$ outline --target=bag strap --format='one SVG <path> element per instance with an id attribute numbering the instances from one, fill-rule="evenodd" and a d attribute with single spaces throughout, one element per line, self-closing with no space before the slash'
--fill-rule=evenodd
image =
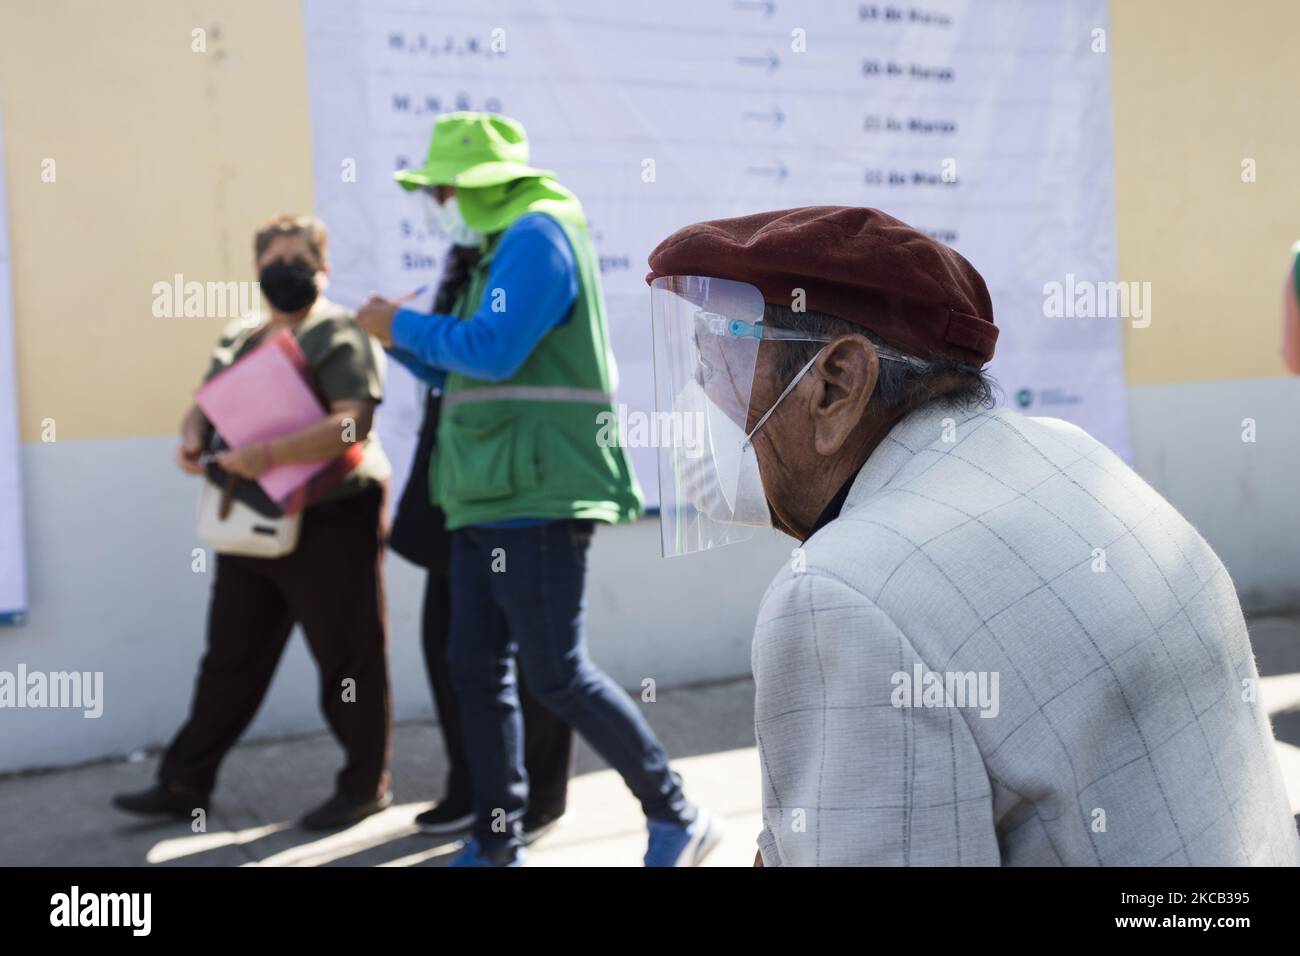
<path id="1" fill-rule="evenodd" d="M 228 518 L 233 506 L 235 488 L 238 480 L 237 476 L 230 474 L 227 478 L 221 493 L 217 514 L 219 520 L 224 521 Z"/>

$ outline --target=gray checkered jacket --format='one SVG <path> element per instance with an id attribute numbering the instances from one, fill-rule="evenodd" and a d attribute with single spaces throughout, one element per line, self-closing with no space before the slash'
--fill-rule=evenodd
<path id="1" fill-rule="evenodd" d="M 1300 850 L 1267 717 L 1257 699 L 1258 674 L 1230 575 L 1203 539 L 1160 495 L 1089 434 L 1057 419 L 1023 417 L 1008 411 L 956 411 L 930 405 L 904 418 L 873 453 L 853 485 L 840 516 L 815 534 L 774 580 L 761 605 L 752 653 L 765 825 L 758 841 L 765 865 L 1170 865 L 1297 864 Z"/>

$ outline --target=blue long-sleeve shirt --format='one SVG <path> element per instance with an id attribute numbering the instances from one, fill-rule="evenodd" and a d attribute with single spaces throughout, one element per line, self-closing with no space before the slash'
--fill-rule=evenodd
<path id="1" fill-rule="evenodd" d="M 512 378 L 545 334 L 566 320 L 579 292 L 577 262 L 562 228 L 549 216 L 534 213 L 521 217 L 505 231 L 492 262 L 482 303 L 470 319 L 400 309 L 393 319 L 389 354 L 425 382 L 440 388 L 448 370 L 486 381 L 501 381 Z"/>
<path id="2" fill-rule="evenodd" d="M 483 380 L 502 382 L 515 374 L 545 334 L 566 320 L 579 292 L 577 261 L 562 228 L 545 214 L 527 214 L 512 224 L 504 233 L 490 269 L 484 297 L 474 315 L 468 320 L 445 314 L 426 314 L 404 309 L 397 311 L 392 325 L 390 355 L 429 385 L 441 389 L 448 370 Z M 547 520 L 522 518 L 485 525 L 498 528 L 517 528 L 545 524 Z"/>

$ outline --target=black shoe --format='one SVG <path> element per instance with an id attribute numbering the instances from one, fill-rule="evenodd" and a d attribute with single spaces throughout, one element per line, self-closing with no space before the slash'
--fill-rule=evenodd
<path id="1" fill-rule="evenodd" d="M 177 790 L 165 784 L 159 783 L 145 790 L 134 793 L 115 795 L 112 799 L 112 804 L 119 809 L 135 814 L 149 816 L 168 816 L 178 819 L 190 819 L 195 809 L 207 809 L 209 796 L 207 792 Z"/>
<path id="2" fill-rule="evenodd" d="M 534 814 L 531 810 L 525 813 L 522 823 L 523 831 L 523 841 L 525 845 L 531 845 L 555 827 L 564 816 L 564 810 L 554 811 L 544 811 Z"/>
<path id="3" fill-rule="evenodd" d="M 390 790 L 379 797 L 360 801 L 336 793 L 324 803 L 308 813 L 300 820 L 299 825 L 304 829 L 314 831 L 337 829 L 351 826 L 365 818 L 386 809 L 393 802 L 393 795 Z"/>
<path id="4" fill-rule="evenodd" d="M 468 832 L 476 821 L 476 816 L 467 801 L 453 800 L 444 800 L 429 810 L 421 813 L 415 819 L 415 823 L 422 833 L 435 836 L 453 835 Z"/>

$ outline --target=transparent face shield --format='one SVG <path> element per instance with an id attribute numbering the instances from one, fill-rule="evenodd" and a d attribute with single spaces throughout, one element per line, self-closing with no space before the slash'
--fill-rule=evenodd
<path id="1" fill-rule="evenodd" d="M 662 550 L 665 557 L 692 553 L 747 540 L 757 527 L 771 527 L 771 514 L 764 492 L 752 438 L 815 363 L 820 351 L 805 363 L 768 408 L 750 406 L 762 342 L 832 342 L 835 338 L 764 326 L 764 302 L 757 288 L 744 282 L 702 276 L 663 276 L 651 282 Z M 922 360 L 876 345 L 878 359 L 926 366 Z"/>
<path id="2" fill-rule="evenodd" d="M 741 468 L 750 396 L 760 340 L 726 335 L 728 322 L 757 323 L 763 316 L 763 302 L 757 289 L 747 284 L 707 277 L 669 276 L 656 278 L 651 284 L 656 416 L 659 420 L 658 445 L 662 544 L 664 557 L 696 552 L 751 538 L 754 526 L 741 521 L 743 504 L 759 510 L 751 498 L 756 493 L 765 515 L 767 508 L 760 487 L 741 489 Z"/>
<path id="3" fill-rule="evenodd" d="M 656 402 L 659 431 L 660 518 L 664 557 L 697 552 L 749 539 L 756 528 L 772 526 L 751 437 L 773 409 L 753 410 L 750 403 L 761 343 L 766 339 L 783 338 L 811 341 L 807 336 L 763 327 L 764 301 L 755 286 L 730 280 L 693 276 L 657 277 L 651 284 Z"/>

